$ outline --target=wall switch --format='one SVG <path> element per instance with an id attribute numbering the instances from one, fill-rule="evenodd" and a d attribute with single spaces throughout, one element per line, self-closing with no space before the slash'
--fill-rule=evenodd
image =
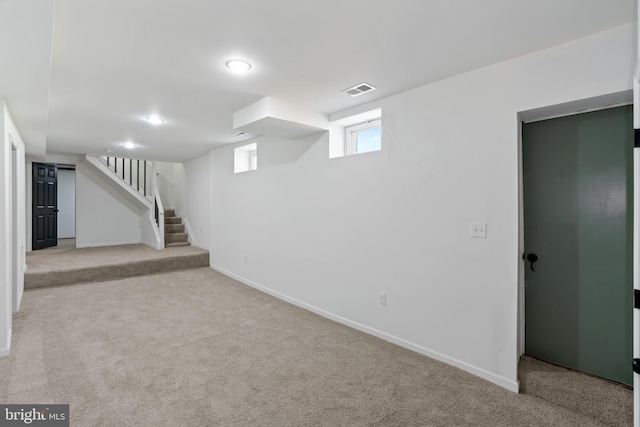
<path id="1" fill-rule="evenodd" d="M 470 225 L 469 233 L 470 237 L 475 238 L 486 238 L 487 236 L 487 223 L 473 222 Z"/>
<path id="2" fill-rule="evenodd" d="M 379 300 L 379 304 L 382 305 L 386 305 L 386 292 L 379 292 L 378 294 Z"/>

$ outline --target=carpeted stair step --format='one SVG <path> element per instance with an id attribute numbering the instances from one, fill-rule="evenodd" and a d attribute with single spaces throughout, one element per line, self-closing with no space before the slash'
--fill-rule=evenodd
<path id="1" fill-rule="evenodd" d="M 633 424 L 633 390 L 623 385 L 610 381 L 541 361 L 524 355 L 520 360 L 518 371 L 521 393 L 532 395 L 565 408 L 573 412 L 586 416 L 606 425 L 627 426 Z"/>
<path id="2" fill-rule="evenodd" d="M 165 243 L 167 243 L 188 242 L 188 235 L 185 233 L 166 233 L 165 236 Z"/>
<path id="3" fill-rule="evenodd" d="M 165 232 L 166 234 L 173 233 L 183 233 L 185 232 L 185 228 L 184 224 L 165 224 Z"/>
<path id="4" fill-rule="evenodd" d="M 188 242 L 178 242 L 166 243 L 165 241 L 165 247 L 168 248 L 173 247 L 177 247 L 190 246 L 190 243 Z"/>
<path id="5" fill-rule="evenodd" d="M 172 248 L 161 251 L 152 250 L 148 248 L 136 249 L 139 245 L 121 246 L 123 252 L 131 250 L 143 251 L 144 256 L 132 254 L 127 261 L 122 261 L 123 255 L 98 256 L 106 249 L 102 248 L 89 248 L 78 250 L 74 253 L 84 253 L 88 255 L 75 255 L 76 259 L 86 258 L 85 262 L 76 262 L 71 265 L 62 258 L 55 263 L 60 265 L 53 271 L 33 271 L 39 269 L 28 269 L 24 277 L 26 289 L 94 282 L 106 281 L 151 274 L 185 270 L 189 269 L 209 266 L 209 255 L 207 251 L 192 247 L 180 248 Z"/>
<path id="6" fill-rule="evenodd" d="M 190 246 L 187 233 L 185 231 L 185 227 L 180 217 L 175 217 L 175 209 L 165 209 L 165 248 L 171 247 Z"/>

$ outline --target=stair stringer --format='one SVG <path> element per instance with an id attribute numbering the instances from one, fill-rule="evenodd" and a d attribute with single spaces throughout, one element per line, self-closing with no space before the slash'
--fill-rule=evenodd
<path id="1" fill-rule="evenodd" d="M 193 246 L 194 244 L 194 237 L 193 230 L 189 222 L 187 217 L 184 215 L 176 215 L 181 218 L 183 223 L 185 226 L 185 230 L 187 234 L 189 243 Z"/>
<path id="2" fill-rule="evenodd" d="M 153 207 L 152 201 L 146 198 L 132 188 L 125 182 L 117 176 L 100 161 L 94 156 L 87 154 L 86 157 L 87 161 L 100 171 L 102 174 L 122 188 L 133 200 L 139 204 L 141 209 L 152 209 Z"/>

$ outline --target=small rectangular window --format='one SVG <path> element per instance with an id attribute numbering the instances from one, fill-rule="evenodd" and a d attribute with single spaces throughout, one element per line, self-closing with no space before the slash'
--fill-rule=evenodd
<path id="1" fill-rule="evenodd" d="M 359 154 L 381 150 L 381 119 L 376 119 L 355 125 L 347 127 L 345 137 L 345 155 Z"/>
<path id="2" fill-rule="evenodd" d="M 247 171 L 257 170 L 257 143 L 252 143 L 234 149 L 234 173 L 246 172 Z"/>

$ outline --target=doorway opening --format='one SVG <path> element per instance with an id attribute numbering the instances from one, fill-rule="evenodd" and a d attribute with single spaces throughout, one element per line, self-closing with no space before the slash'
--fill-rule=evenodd
<path id="1" fill-rule="evenodd" d="M 34 162 L 32 168 L 33 185 L 32 196 L 33 201 L 32 206 L 32 249 L 37 250 L 57 245 L 57 167 L 55 164 L 39 163 Z"/>
<path id="2" fill-rule="evenodd" d="M 525 273 L 525 355 L 628 385 L 633 381 L 629 362 L 632 358 L 632 320 L 633 170 L 633 130 L 631 105 L 524 124 L 522 132 L 523 172 L 523 202 Z"/>
<path id="3" fill-rule="evenodd" d="M 62 244 L 75 247 L 76 227 L 76 207 L 75 192 L 76 170 L 75 165 L 58 163 L 57 165 L 58 173 L 57 194 L 58 210 L 57 222 L 58 238 L 58 247 Z"/>

